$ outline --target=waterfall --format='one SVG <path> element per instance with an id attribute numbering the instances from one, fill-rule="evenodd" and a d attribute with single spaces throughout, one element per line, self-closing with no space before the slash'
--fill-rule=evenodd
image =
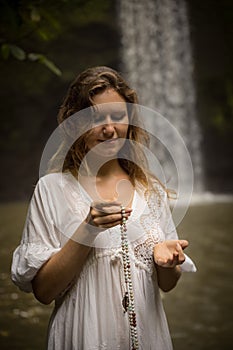
<path id="1" fill-rule="evenodd" d="M 192 74 L 193 70 L 192 54 L 187 9 L 185 0 L 119 0 L 118 4 L 119 22 L 121 33 L 121 43 L 122 71 L 138 94 L 140 104 L 156 110 L 169 120 L 182 137 L 191 157 L 194 173 L 194 188 L 195 192 L 201 192 L 203 188 L 202 159 L 200 151 L 201 136 L 195 110 L 195 91 Z M 164 148 L 156 146 L 157 155 L 165 170 L 167 178 L 172 177 L 174 170 L 169 164 L 171 163 Z M 153 123 L 152 127 L 159 128 L 159 133 L 174 147 L 179 147 L 178 143 L 173 145 L 173 137 L 164 126 Z M 182 166 L 183 152 L 182 148 L 176 151 L 179 153 L 179 160 Z"/>

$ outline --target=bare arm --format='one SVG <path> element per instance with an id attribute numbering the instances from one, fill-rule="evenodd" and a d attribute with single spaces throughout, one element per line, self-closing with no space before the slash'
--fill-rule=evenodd
<path id="1" fill-rule="evenodd" d="M 157 272 L 158 280 L 158 284 L 161 289 L 165 292 L 169 291 L 175 287 L 181 275 L 181 270 L 179 265 L 180 265 L 184 262 L 185 258 L 183 251 L 188 245 L 188 241 L 184 240 L 168 240 L 157 244 L 154 248 L 154 259 Z"/>
<path id="2" fill-rule="evenodd" d="M 85 221 L 81 224 L 71 239 L 69 239 L 62 249 L 48 260 L 41 268 L 36 275 L 32 282 L 33 291 L 37 299 L 44 304 L 50 304 L 60 293 L 66 289 L 69 284 L 73 279 L 78 277 L 85 263 L 92 248 L 91 247 L 90 236 L 93 242 L 96 236 L 93 232 L 93 227 L 104 229 L 115 226 L 121 223 L 122 217 L 119 205 L 109 206 L 105 208 L 101 205 L 101 211 L 98 203 L 97 207 L 91 207 L 89 214 Z M 84 239 L 88 237 L 89 245 L 85 245 L 77 242 L 87 241 Z M 127 218 L 130 214 L 131 210 L 127 208 Z M 98 229 L 97 234 L 101 231 Z"/>
<path id="3" fill-rule="evenodd" d="M 48 304 L 52 302 L 69 284 L 75 277 L 79 275 L 84 264 L 92 247 L 83 245 L 76 241 L 74 236 L 73 239 L 69 239 L 62 249 L 48 260 L 40 269 L 35 277 L 32 282 L 33 291 L 36 297 L 40 302 L 44 304 Z M 88 233 L 87 229 L 83 223 L 76 232 L 75 235 Z"/>

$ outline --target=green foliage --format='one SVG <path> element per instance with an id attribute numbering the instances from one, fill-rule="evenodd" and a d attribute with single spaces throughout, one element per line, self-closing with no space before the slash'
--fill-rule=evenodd
<path id="1" fill-rule="evenodd" d="M 116 27 L 114 23 L 114 12 L 109 9 L 110 0 L 101 0 L 97 2 L 88 1 L 57 1 L 52 0 L 44 1 L 20 1 L 12 8 L 13 1 L 0 1 L 0 19 L 2 23 L 0 30 L 0 59 L 1 81 L 1 93 L 2 101 L 0 105 L 1 124 L 0 147 L 2 154 L 10 151 L 11 157 L 19 159 L 20 154 L 27 162 L 32 149 L 43 147 L 44 143 L 52 130 L 56 125 L 56 114 L 68 84 L 78 72 L 89 66 L 104 64 L 112 66 L 117 62 L 117 52 Z M 41 38 L 41 31 L 46 32 L 46 40 Z M 89 7 L 92 2 L 94 8 Z"/>
<path id="2" fill-rule="evenodd" d="M 9 44 L 2 44 L 1 49 L 1 54 L 3 59 L 6 60 L 8 59 L 10 54 L 15 58 L 20 61 L 26 60 L 27 59 L 33 62 L 38 62 L 45 66 L 52 72 L 58 76 L 62 74 L 61 70 L 55 65 L 55 63 L 48 59 L 45 55 L 37 53 L 32 53 L 26 54 L 24 50 L 21 48 L 15 45 Z"/>
<path id="3" fill-rule="evenodd" d="M 4 171 L 1 176 L 1 192 L 6 198 L 25 197 L 37 177 L 40 158 L 45 144 L 51 133 L 57 125 L 56 116 L 68 86 L 77 73 L 90 66 L 99 65 L 108 65 L 118 69 L 118 36 L 116 19 L 112 0 L 93 1 L 89 0 L 14 0 L 4 1 L 0 0 L 0 59 L 1 81 L 1 94 L 0 113 L 1 119 L 0 146 Z M 12 174 L 12 179 L 7 175 Z"/>
<path id="4" fill-rule="evenodd" d="M 4 59 L 8 59 L 8 58 L 11 53 L 13 57 L 21 61 L 26 59 L 26 55 L 25 51 L 21 48 L 15 45 L 11 44 L 4 44 L 1 46 L 1 50 L 2 56 Z"/>
<path id="5" fill-rule="evenodd" d="M 34 61 L 42 64 L 55 74 L 61 76 L 61 71 L 53 61 L 44 53 L 38 52 L 37 47 L 43 48 L 45 44 L 56 40 L 66 29 L 67 25 L 84 26 L 92 22 L 105 22 L 107 17 L 106 14 L 109 8 L 109 0 L 98 1 L 90 0 L 62 0 L 58 1 L 52 0 L 47 1 L 43 0 L 2 0 L 0 3 L 0 20 L 2 24 L 0 32 L 0 36 L 1 56 L 4 61 L 12 57 L 21 61 Z"/>
<path id="6" fill-rule="evenodd" d="M 50 60 L 44 55 L 36 53 L 31 53 L 29 54 L 28 55 L 28 59 L 32 61 L 41 63 L 42 64 L 48 68 L 51 71 L 55 74 L 59 76 L 62 74 L 59 68 Z"/>
<path id="7" fill-rule="evenodd" d="M 2 25 L 0 33 L 1 53 L 2 59 L 7 60 L 12 56 L 14 58 L 21 61 L 26 61 L 31 60 L 31 54 L 28 50 L 28 41 L 31 39 L 35 40 L 35 44 L 37 44 L 36 40 L 47 41 L 58 35 L 59 29 L 59 23 L 56 18 L 56 14 L 51 5 L 55 2 L 47 1 L 49 2 L 36 0 L 24 1 L 15 1 L 11 0 L 9 1 L 3 0 L 0 4 L 0 17 Z M 55 64 L 44 55 L 40 54 L 37 58 L 36 61 L 43 64 L 55 74 L 60 75 L 61 71 L 57 68 Z"/>
<path id="8" fill-rule="evenodd" d="M 32 0 L 28 1 L 24 0 L 2 0 L 0 3 L 0 16 L 1 24 L 0 36 L 1 56 L 4 61 L 12 57 L 21 61 L 35 61 L 44 65 L 52 72 L 57 75 L 61 75 L 61 71 L 52 60 L 47 57 L 47 54 L 40 52 L 35 54 L 32 52 L 37 52 L 37 46 L 43 48 L 46 43 L 57 39 L 65 29 L 67 24 L 86 25 L 92 21 L 103 21 L 106 17 L 106 11 L 109 6 L 109 1 L 77 0 L 63 0 L 57 1 L 51 0 L 47 1 L 43 0 Z"/>

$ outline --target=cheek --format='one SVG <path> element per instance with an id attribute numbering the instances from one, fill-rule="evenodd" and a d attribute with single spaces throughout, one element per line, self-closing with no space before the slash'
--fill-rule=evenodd
<path id="1" fill-rule="evenodd" d="M 125 137 L 126 138 L 128 134 L 129 126 L 129 118 L 127 117 L 125 121 L 125 124 L 122 124 L 122 132 L 124 133 Z"/>
<path id="2" fill-rule="evenodd" d="M 121 126 L 119 130 L 120 135 L 125 138 L 126 138 L 126 137 L 128 133 L 128 125 L 124 125 L 126 124 L 122 125 Z"/>
<path id="3" fill-rule="evenodd" d="M 85 141 L 87 148 L 89 148 L 90 149 L 96 142 L 98 138 L 98 132 L 97 128 L 95 128 L 91 130 L 87 136 L 86 135 Z"/>

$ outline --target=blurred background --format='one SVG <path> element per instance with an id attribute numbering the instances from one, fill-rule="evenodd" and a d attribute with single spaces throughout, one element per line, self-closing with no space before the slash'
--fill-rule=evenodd
<path id="1" fill-rule="evenodd" d="M 194 193 L 198 199 L 193 202 L 178 229 L 180 236 L 191 240 L 188 252 L 197 264 L 198 273 L 184 275 L 177 289 L 163 296 L 175 350 L 196 349 L 226 350 L 232 348 L 233 310 L 232 258 L 233 234 L 232 200 L 233 190 L 233 164 L 232 160 L 233 140 L 233 43 L 233 2 L 229 0 L 124 0 L 47 0 L 8 0 L 0 0 L 1 27 L 0 32 L 0 70 L 1 83 L 0 102 L 1 134 L 0 142 L 2 171 L 0 175 L 0 257 L 1 261 L 0 274 L 0 349 L 45 349 L 46 329 L 52 306 L 41 306 L 32 296 L 20 292 L 10 281 L 10 268 L 12 253 L 20 239 L 28 204 L 35 184 L 38 179 L 40 159 L 45 144 L 57 124 L 56 117 L 60 105 L 70 83 L 78 73 L 91 66 L 106 65 L 120 71 L 137 91 L 141 104 L 156 109 L 169 119 L 182 135 L 192 158 L 195 178 Z M 161 152 L 161 161 L 166 163 L 163 152 Z M 161 134 L 167 132 L 161 128 Z"/>

